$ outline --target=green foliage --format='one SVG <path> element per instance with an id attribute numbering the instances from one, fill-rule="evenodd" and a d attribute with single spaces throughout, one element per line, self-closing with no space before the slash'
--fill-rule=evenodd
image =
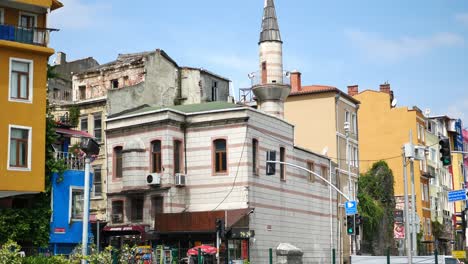
<path id="1" fill-rule="evenodd" d="M 21 258 L 19 254 L 20 248 L 20 247 L 17 243 L 12 241 L 13 240 L 8 240 L 0 249 L 0 264 L 21 264 Z"/>
<path id="2" fill-rule="evenodd" d="M 69 109 L 69 121 L 71 126 L 73 127 L 77 127 L 79 121 L 80 113 L 80 109 L 76 106 L 71 106 Z"/>
<path id="3" fill-rule="evenodd" d="M 63 256 L 54 256 L 50 257 L 36 256 L 30 256 L 32 257 L 27 257 L 23 259 L 22 264 L 68 264 L 71 262 Z"/>
<path id="4" fill-rule="evenodd" d="M 102 251 L 98 253 L 95 245 L 91 244 L 88 248 L 89 248 L 88 256 L 84 257 L 90 264 L 112 264 L 112 248 L 111 246 L 107 247 Z M 82 245 L 80 244 L 75 247 L 75 248 L 70 256 L 70 264 L 80 264 L 81 260 L 83 259 L 82 250 Z M 129 263 L 127 262 L 119 262 L 122 263 Z"/>
<path id="5" fill-rule="evenodd" d="M 130 247 L 130 246 L 126 244 L 125 243 L 121 249 L 119 256 L 119 263 L 134 263 L 135 259 L 135 255 L 137 248 L 137 246 L 134 246 Z"/>
<path id="6" fill-rule="evenodd" d="M 372 168 L 366 173 L 360 176 L 358 183 L 358 210 L 363 218 L 363 243 L 362 252 L 379 255 L 384 255 L 387 248 L 394 247 L 393 231 L 394 219 L 393 213 L 395 208 L 394 193 L 393 185 L 394 179 L 392 172 L 385 161 L 380 161 L 373 164 Z"/>

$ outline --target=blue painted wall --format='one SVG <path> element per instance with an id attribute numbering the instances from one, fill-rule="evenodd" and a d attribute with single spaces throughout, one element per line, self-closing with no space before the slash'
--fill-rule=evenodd
<path id="1" fill-rule="evenodd" d="M 52 192 L 53 196 L 52 217 L 52 221 L 50 225 L 50 242 L 51 246 L 69 246 L 69 244 L 76 244 L 81 243 L 83 226 L 81 221 L 70 221 L 69 217 L 70 201 L 70 187 L 84 187 L 84 171 L 68 170 L 63 173 L 63 179 L 60 183 L 56 180 L 60 177 L 55 173 L 52 178 Z M 62 234 L 56 233 L 56 228 L 64 228 L 65 232 Z M 90 188 L 91 190 L 93 176 L 90 172 Z M 89 232 L 89 236 L 91 239 L 92 235 L 90 226 L 88 228 Z"/>

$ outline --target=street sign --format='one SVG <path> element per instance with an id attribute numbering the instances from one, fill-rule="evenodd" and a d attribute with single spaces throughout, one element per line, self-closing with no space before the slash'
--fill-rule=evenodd
<path id="1" fill-rule="evenodd" d="M 465 259 L 466 257 L 466 252 L 463 250 L 453 250 L 452 252 L 452 256 L 455 258 L 461 259 Z"/>
<path id="2" fill-rule="evenodd" d="M 452 191 L 448 192 L 448 201 L 451 202 L 459 201 L 463 201 L 467 200 L 466 190 L 464 189 L 460 190 Z"/>
<path id="3" fill-rule="evenodd" d="M 353 215 L 358 213 L 357 210 L 357 202 L 355 201 L 348 201 L 346 202 L 345 203 L 345 209 L 346 215 Z"/>

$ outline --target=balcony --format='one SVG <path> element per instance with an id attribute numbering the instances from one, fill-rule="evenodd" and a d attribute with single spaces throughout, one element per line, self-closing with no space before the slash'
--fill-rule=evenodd
<path id="1" fill-rule="evenodd" d="M 56 151 L 54 153 L 54 158 L 57 160 L 62 160 L 65 164 L 68 170 L 84 170 L 85 166 L 85 159 L 83 158 L 68 152 L 64 152 Z"/>
<path id="2" fill-rule="evenodd" d="M 0 24 L 0 40 L 4 40 L 18 42 L 22 43 L 29 44 L 46 47 L 49 42 L 49 36 L 51 31 L 57 31 L 57 29 L 39 28 L 27 28 L 14 26 L 12 25 Z"/>

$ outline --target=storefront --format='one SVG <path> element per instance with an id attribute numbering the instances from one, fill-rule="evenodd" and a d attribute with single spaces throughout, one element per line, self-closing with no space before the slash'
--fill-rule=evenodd
<path id="1" fill-rule="evenodd" d="M 120 248 L 126 244 L 130 246 L 137 245 L 148 245 L 149 243 L 147 233 L 148 229 L 149 231 L 149 226 L 143 225 L 129 225 L 125 226 L 106 226 L 102 229 L 105 241 L 106 244 L 116 248 Z"/>

